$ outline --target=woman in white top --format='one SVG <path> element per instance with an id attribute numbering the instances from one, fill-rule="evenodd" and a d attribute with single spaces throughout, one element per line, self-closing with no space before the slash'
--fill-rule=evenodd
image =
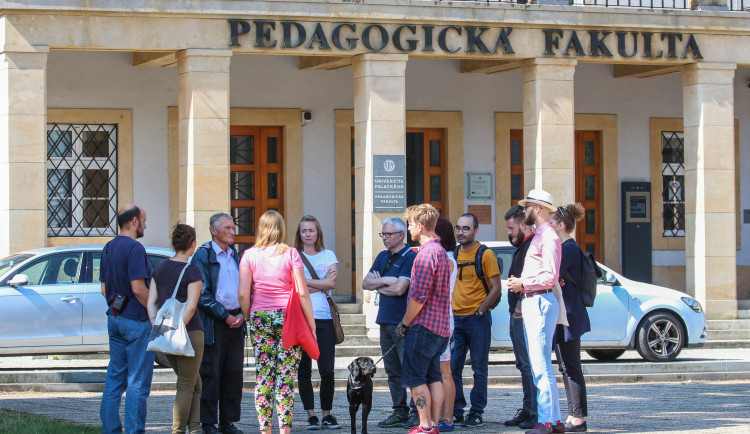
<path id="1" fill-rule="evenodd" d="M 456 390 L 452 375 L 451 364 L 451 339 L 446 347 L 445 351 L 440 357 L 440 367 L 444 392 L 444 402 L 442 416 L 439 421 L 438 427 L 441 432 L 450 431 L 454 431 L 453 418 L 453 410 Z M 453 226 L 450 221 L 444 218 L 440 217 L 437 222 L 435 230 L 436 234 L 440 237 L 440 244 L 446 251 L 451 265 L 450 284 L 450 288 L 451 300 L 455 285 L 457 273 L 457 264 L 453 254 L 456 245 L 456 241 Z M 451 309 L 450 326 L 452 335 L 454 328 L 454 322 L 452 310 Z"/>
<path id="2" fill-rule="evenodd" d="M 295 247 L 300 251 L 305 267 L 306 282 L 310 293 L 316 325 L 316 333 L 320 354 L 317 364 L 320 377 L 320 396 L 322 415 L 322 422 L 316 416 L 314 406 L 314 394 L 311 380 L 312 372 L 312 362 L 309 356 L 303 351 L 298 373 L 299 391 L 304 407 L 308 414 L 308 430 L 327 429 L 337 429 L 341 428 L 336 419 L 331 413 L 334 393 L 335 333 L 327 297 L 336 286 L 337 278 L 338 261 L 334 252 L 325 248 L 321 226 L 315 217 L 307 215 L 300 220 L 295 237 Z M 310 270 L 311 266 L 317 276 L 313 276 Z"/>

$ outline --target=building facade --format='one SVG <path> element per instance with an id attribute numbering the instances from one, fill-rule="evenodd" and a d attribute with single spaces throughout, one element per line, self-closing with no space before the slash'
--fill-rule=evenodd
<path id="1" fill-rule="evenodd" d="M 683 4 L 684 9 L 617 7 L 571 3 L 438 2 L 414 0 L 189 1 L 161 0 L 132 5 L 117 0 L 0 1 L 0 255 L 43 246 L 103 243 L 116 233 L 115 212 L 123 203 L 136 202 L 149 213 L 144 244 L 167 246 L 171 226 L 179 220 L 196 226 L 200 242 L 209 238 L 208 219 L 213 212 L 230 210 L 238 223 L 238 248 L 252 245 L 257 217 L 269 208 L 285 215 L 290 242 L 300 217 L 311 213 L 321 220 L 327 243 L 340 258 L 338 295 L 363 300 L 358 283 L 383 245 L 378 236 L 382 222 L 412 203 L 430 202 L 452 221 L 468 210 L 480 215 L 481 240 L 506 239 L 504 211 L 534 187 L 551 191 L 559 205 L 579 201 L 588 209 L 575 238 L 602 262 L 633 277 L 685 291 L 699 299 L 710 318 L 736 318 L 739 300 L 750 299 L 749 191 L 741 187 L 748 183 L 750 153 L 750 18 L 742 2 Z"/>

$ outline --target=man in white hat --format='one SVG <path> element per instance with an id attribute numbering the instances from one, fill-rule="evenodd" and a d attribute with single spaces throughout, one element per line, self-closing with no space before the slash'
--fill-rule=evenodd
<path id="1" fill-rule="evenodd" d="M 529 356 L 534 382 L 537 388 L 537 425 L 526 434 L 536 434 L 561 433 L 565 431 L 561 418 L 557 385 L 551 363 L 553 336 L 559 314 L 559 304 L 552 290 L 558 284 L 561 255 L 561 241 L 549 222 L 551 212 L 556 211 L 552 195 L 542 189 L 534 189 L 518 204 L 524 207 L 525 223 L 536 226 L 535 234 L 528 249 L 521 277 L 510 276 L 508 280 L 509 291 L 521 293 L 522 303 L 522 314 Z"/>

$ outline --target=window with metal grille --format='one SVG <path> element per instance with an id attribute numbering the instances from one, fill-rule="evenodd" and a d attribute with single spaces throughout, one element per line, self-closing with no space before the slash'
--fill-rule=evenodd
<path id="1" fill-rule="evenodd" d="M 661 135 L 662 139 L 662 169 L 663 229 L 663 237 L 685 237 L 685 221 L 684 182 L 684 134 L 680 131 L 663 131 Z"/>
<path id="2" fill-rule="evenodd" d="M 71 124 L 49 123 L 47 127 L 47 199 L 48 219 L 47 223 L 49 236 L 111 236 L 116 234 L 117 192 L 117 124 Z"/>

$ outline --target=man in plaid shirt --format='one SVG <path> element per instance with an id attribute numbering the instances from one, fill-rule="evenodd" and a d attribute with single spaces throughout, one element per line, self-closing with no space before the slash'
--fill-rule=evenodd
<path id="1" fill-rule="evenodd" d="M 420 242 L 421 248 L 413 262 L 407 309 L 402 321 L 397 328 L 397 333 L 405 338 L 404 353 L 402 367 L 402 385 L 410 388 L 419 414 L 420 424 L 410 429 L 409 433 L 438 433 L 438 418 L 442 411 L 444 396 L 439 361 L 440 356 L 445 350 L 450 334 L 450 294 L 449 279 L 451 270 L 449 260 L 435 232 L 435 228 L 439 214 L 435 208 L 428 204 L 408 207 L 405 214 L 412 239 Z"/>

